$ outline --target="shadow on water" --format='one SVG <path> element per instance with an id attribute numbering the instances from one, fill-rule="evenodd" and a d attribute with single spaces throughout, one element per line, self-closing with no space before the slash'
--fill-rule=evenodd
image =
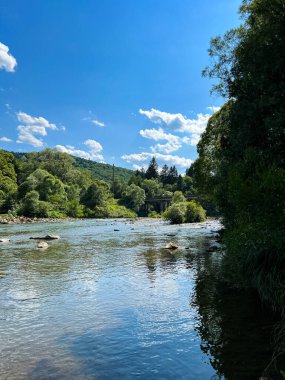
<path id="1" fill-rule="evenodd" d="M 196 269 L 196 275 L 195 286 L 191 303 L 198 311 L 198 322 L 196 329 L 202 341 L 201 347 L 204 353 L 210 356 L 211 363 L 216 372 L 216 379 L 241 380 L 253 380 L 261 378 L 264 371 L 270 362 L 273 354 L 273 347 L 274 327 L 279 318 L 262 304 L 256 292 L 248 290 L 244 291 L 230 287 L 221 280 L 221 253 L 214 253 L 206 255 L 195 263 Z M 268 379 L 283 379 L 277 369 L 272 369 Z M 193 263 L 193 256 L 190 261 Z"/>

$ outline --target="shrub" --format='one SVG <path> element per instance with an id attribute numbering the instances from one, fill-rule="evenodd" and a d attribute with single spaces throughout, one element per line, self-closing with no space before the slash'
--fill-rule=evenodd
<path id="1" fill-rule="evenodd" d="M 187 223 L 200 222 L 201 222 L 206 220 L 206 213 L 202 206 L 196 202 L 195 201 L 191 201 L 186 203 L 186 211 L 185 218 Z"/>
<path id="2" fill-rule="evenodd" d="M 161 218 L 161 215 L 155 211 L 153 210 L 148 213 L 148 217 L 153 218 Z"/>
<path id="3" fill-rule="evenodd" d="M 184 222 L 185 222 L 186 207 L 187 207 L 185 202 L 180 202 L 182 203 L 175 203 L 173 204 L 164 212 L 163 217 L 167 220 L 168 220 L 173 224 L 180 224 Z"/>
<path id="4" fill-rule="evenodd" d="M 175 191 L 173 196 L 172 203 L 178 203 L 185 202 L 186 200 L 182 192 L 180 191 Z"/>

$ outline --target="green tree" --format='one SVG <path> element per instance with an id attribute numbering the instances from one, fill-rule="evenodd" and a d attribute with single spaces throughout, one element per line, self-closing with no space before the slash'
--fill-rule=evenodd
<path id="1" fill-rule="evenodd" d="M 180 191 L 175 191 L 173 195 L 172 203 L 178 203 L 185 202 L 186 200 L 182 192 Z"/>
<path id="2" fill-rule="evenodd" d="M 88 208 L 92 210 L 93 210 L 98 206 L 104 206 L 108 198 L 109 196 L 110 198 L 110 193 L 108 185 L 104 182 L 98 180 L 91 184 L 83 195 L 81 199 L 82 204 L 83 204 Z"/>
<path id="3" fill-rule="evenodd" d="M 223 217 L 226 229 L 225 240 L 227 247 L 226 261 L 233 274 L 257 288 L 262 297 L 276 306 L 284 305 L 284 296 L 285 273 L 282 269 L 285 264 L 285 238 L 283 228 L 285 224 L 285 164 L 284 157 L 285 135 L 284 131 L 285 109 L 285 16 L 283 0 L 252 0 L 243 2 L 241 13 L 244 21 L 241 26 L 226 33 L 224 37 L 217 37 L 212 40 L 209 52 L 214 64 L 205 70 L 205 74 L 218 79 L 214 89 L 230 100 L 222 110 L 211 118 L 201 142 L 198 146 L 200 156 L 194 166 L 195 181 L 201 191 L 216 200 Z"/>
<path id="4" fill-rule="evenodd" d="M 141 186 L 145 191 L 146 197 L 149 198 L 153 198 L 161 195 L 162 189 L 161 185 L 157 179 L 146 179 L 142 182 Z"/>
<path id="5" fill-rule="evenodd" d="M 14 156 L 10 153 L 3 151 L 5 150 L 0 150 L 0 212 L 7 212 L 10 208 L 13 201 L 16 197 L 18 187 L 17 183 L 16 162 Z"/>
<path id="6" fill-rule="evenodd" d="M 178 178 L 178 173 L 176 168 L 175 165 L 173 166 L 171 166 L 169 170 L 167 178 L 167 182 L 168 184 L 172 184 L 176 183 L 176 182 Z"/>
<path id="7" fill-rule="evenodd" d="M 150 162 L 145 174 L 145 178 L 148 179 L 157 179 L 159 177 L 158 166 L 157 162 L 155 157 L 153 157 Z"/>
<path id="8" fill-rule="evenodd" d="M 162 168 L 162 169 L 160 173 L 160 177 L 159 175 L 160 181 L 164 184 L 168 183 L 167 182 L 168 177 L 169 173 L 169 169 L 167 165 L 165 164 Z"/>
<path id="9" fill-rule="evenodd" d="M 138 212 L 141 207 L 144 203 L 146 197 L 144 189 L 140 188 L 141 187 L 134 185 L 136 184 L 131 184 L 131 185 L 127 187 L 124 194 L 123 199 L 127 207 L 128 207 L 136 212 Z"/>

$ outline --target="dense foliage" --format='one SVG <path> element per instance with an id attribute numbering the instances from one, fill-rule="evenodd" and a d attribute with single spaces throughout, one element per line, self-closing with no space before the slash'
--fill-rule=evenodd
<path id="1" fill-rule="evenodd" d="M 206 215 L 205 211 L 200 204 L 195 201 L 185 202 L 175 202 L 167 209 L 163 215 L 164 218 L 168 220 L 173 224 L 189 223 L 202 222 L 206 220 Z"/>
<path id="2" fill-rule="evenodd" d="M 101 163 L 86 159 L 78 157 L 73 157 L 73 167 L 80 169 L 84 169 L 90 171 L 94 177 L 104 181 L 108 183 L 111 183 L 113 179 L 113 166 L 109 164 Z M 128 169 L 119 167 L 115 167 L 115 178 L 119 181 L 124 182 L 128 182 L 133 172 L 133 171 Z M 17 159 L 21 159 L 25 156 L 30 156 L 30 153 L 13 153 Z"/>
<path id="3" fill-rule="evenodd" d="M 132 217 L 136 214 L 114 200 L 108 183 L 99 179 L 89 170 L 78 168 L 74 157 L 54 150 L 47 149 L 38 153 L 14 154 L 0 150 L 0 212 L 31 217 L 63 217 L 67 216 L 74 217 Z M 115 167 L 115 173 L 119 169 Z"/>
<path id="4" fill-rule="evenodd" d="M 254 0 L 242 2 L 241 12 L 244 22 L 242 26 L 212 40 L 210 54 L 214 60 L 213 65 L 205 71 L 211 77 L 220 80 L 214 88 L 229 99 L 222 109 L 211 118 L 198 146 L 199 157 L 193 168 L 197 189 L 205 198 L 216 202 L 222 214 L 226 228 L 224 238 L 227 248 L 226 262 L 228 270 L 237 280 L 255 287 L 263 298 L 277 307 L 285 304 L 285 236 L 284 232 L 285 220 L 285 35 L 285 0 Z"/>
<path id="5" fill-rule="evenodd" d="M 192 177 L 178 175 L 175 166 L 169 168 L 165 165 L 160 174 L 155 158 L 151 160 L 147 172 L 139 171 L 135 172 L 127 170 L 123 172 L 128 181 L 122 179 L 122 170 L 108 166 L 104 176 L 112 168 L 111 177 L 112 181 L 104 181 L 94 174 L 98 168 L 95 163 L 84 160 L 79 160 L 65 153 L 61 153 L 54 150 L 47 149 L 40 152 L 36 152 L 21 154 L 11 153 L 0 150 L 0 213 L 8 213 L 12 215 L 23 215 L 29 217 L 132 217 L 137 215 L 158 217 L 162 211 L 156 203 L 147 207 L 146 202 L 162 198 L 173 199 L 173 202 L 185 202 L 185 197 L 195 194 Z"/>

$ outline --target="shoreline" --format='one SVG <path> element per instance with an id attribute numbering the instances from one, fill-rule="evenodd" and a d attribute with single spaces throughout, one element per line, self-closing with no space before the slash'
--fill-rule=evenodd
<path id="1" fill-rule="evenodd" d="M 47 223 L 66 222 L 80 220 L 80 218 L 72 218 L 68 217 L 64 218 L 43 218 L 31 217 L 19 216 L 15 217 L 11 216 L 2 216 L 4 217 L 0 217 L 0 224 L 4 225 L 13 224 L 26 224 Z"/>
<path id="2" fill-rule="evenodd" d="M 70 217 L 58 218 L 48 218 L 50 217 L 44 218 L 33 217 L 17 216 L 16 217 L 10 216 L 0 216 L 0 225 L 25 224 L 30 224 L 51 223 L 57 223 L 70 222 L 84 220 L 106 219 L 113 220 L 123 220 L 128 219 L 126 220 L 130 221 L 147 220 L 145 219 L 154 220 L 158 220 L 155 218 L 144 217 L 126 218 L 117 218 L 119 217 L 113 218 L 74 218 Z"/>

